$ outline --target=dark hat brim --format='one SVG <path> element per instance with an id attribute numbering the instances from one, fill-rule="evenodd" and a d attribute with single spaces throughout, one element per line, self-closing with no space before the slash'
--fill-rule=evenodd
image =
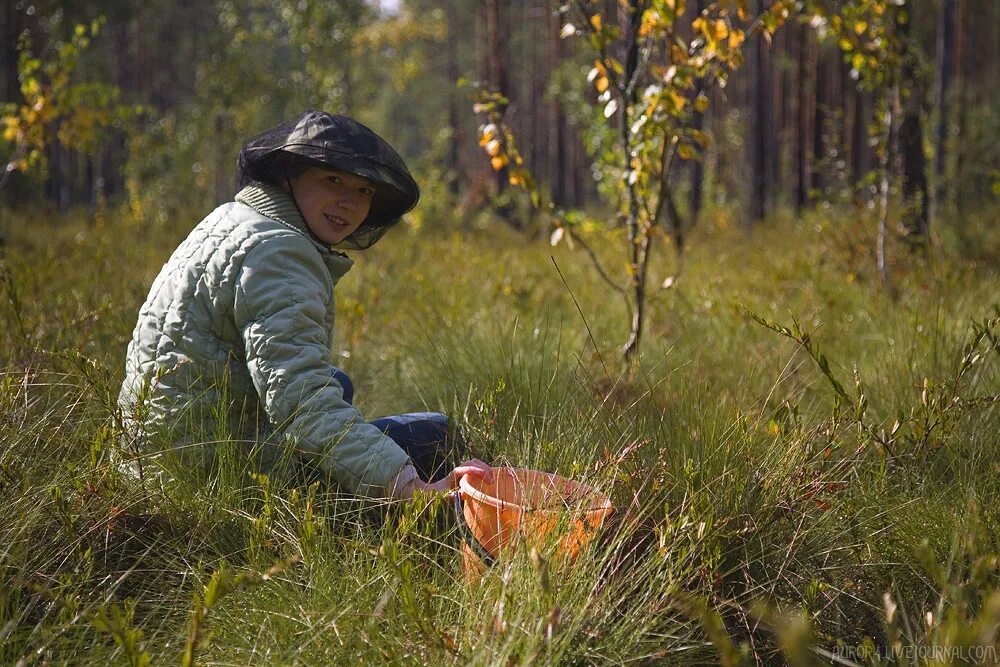
<path id="1" fill-rule="evenodd" d="M 415 206 L 419 199 L 419 188 L 407 169 L 403 160 L 390 145 L 373 131 L 352 118 L 310 110 L 297 119 L 268 130 L 247 142 L 240 152 L 237 171 L 237 183 L 240 187 L 250 180 L 279 180 L 296 164 L 343 171 L 373 181 L 376 190 L 371 209 L 364 223 L 352 236 L 358 235 L 357 243 L 361 243 L 360 237 L 366 234 L 374 238 L 359 247 L 367 247 L 384 233 L 384 229 L 375 236 L 375 228 L 387 228 L 398 223 L 401 217 Z"/>

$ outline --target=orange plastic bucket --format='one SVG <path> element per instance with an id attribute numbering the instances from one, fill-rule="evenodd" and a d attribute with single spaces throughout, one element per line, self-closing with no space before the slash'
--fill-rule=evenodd
<path id="1" fill-rule="evenodd" d="M 586 485 L 549 473 L 517 468 L 493 468 L 493 482 L 487 482 L 481 478 L 462 477 L 455 498 L 456 512 L 464 535 L 463 560 L 466 574 L 479 574 L 522 544 L 541 549 L 553 531 L 561 524 L 566 529 L 560 531 L 555 547 L 557 560 L 574 560 L 582 547 L 587 544 L 613 510 L 610 500 L 598 491 Z"/>

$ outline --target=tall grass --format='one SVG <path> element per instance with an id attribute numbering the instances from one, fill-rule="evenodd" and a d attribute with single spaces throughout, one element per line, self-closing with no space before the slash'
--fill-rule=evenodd
<path id="1" fill-rule="evenodd" d="M 207 480 L 181 476 L 169 485 L 130 479 L 108 462 L 118 443 L 114 401 L 134 317 L 153 276 L 196 218 L 171 226 L 148 227 L 123 218 L 62 220 L 5 211 L 10 282 L 0 298 L 0 491 L 5 501 L 0 530 L 0 663 L 326 664 L 351 661 L 519 664 L 535 662 L 688 664 L 789 662 L 928 663 L 928 656 L 967 657 L 997 645 L 1000 451 L 999 276 L 988 262 L 965 260 L 945 247 L 933 263 L 897 256 L 897 299 L 876 289 L 862 224 L 830 213 L 803 221 L 781 220 L 748 236 L 715 219 L 698 231 L 679 279 L 653 297 L 647 348 L 635 376 L 622 375 L 617 347 L 627 331 L 622 306 L 569 249 L 532 245 L 502 231 L 394 233 L 366 254 L 339 287 L 336 359 L 355 380 L 358 403 L 367 416 L 425 408 L 446 411 L 460 423 L 478 457 L 553 471 L 595 484 L 609 493 L 617 509 L 600 539 L 569 568 L 546 552 L 521 553 L 472 584 L 463 576 L 445 502 L 415 502 L 377 511 L 330 487 L 261 476 L 247 466 L 246 443 L 222 443 L 218 467 Z M 658 283 L 676 271 L 667 258 L 653 270 Z"/>

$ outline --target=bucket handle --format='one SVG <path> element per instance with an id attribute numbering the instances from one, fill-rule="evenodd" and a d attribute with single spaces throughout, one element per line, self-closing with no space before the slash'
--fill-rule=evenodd
<path id="1" fill-rule="evenodd" d="M 489 553 L 473 534 L 465 519 L 464 512 L 464 505 L 460 491 L 454 494 L 454 508 L 460 532 L 464 541 L 480 559 L 486 567 L 493 567 L 497 562 L 495 557 Z"/>

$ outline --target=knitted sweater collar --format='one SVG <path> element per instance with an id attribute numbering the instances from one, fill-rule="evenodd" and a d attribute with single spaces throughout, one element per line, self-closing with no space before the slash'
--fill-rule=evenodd
<path id="1" fill-rule="evenodd" d="M 354 262 L 345 255 L 317 238 L 308 228 L 295 202 L 289 193 L 279 186 L 261 182 L 252 182 L 237 193 L 235 200 L 249 206 L 268 218 L 295 229 L 311 240 L 315 247 L 319 250 L 335 279 L 339 278 L 349 270 Z"/>

